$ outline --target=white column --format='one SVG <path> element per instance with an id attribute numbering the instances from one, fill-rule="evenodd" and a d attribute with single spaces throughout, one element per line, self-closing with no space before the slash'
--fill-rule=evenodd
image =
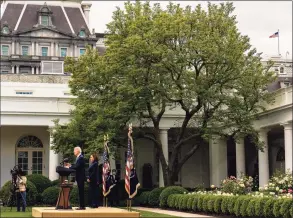
<path id="1" fill-rule="evenodd" d="M 20 43 L 18 42 L 16 42 L 16 54 L 19 55 L 20 53 Z"/>
<path id="2" fill-rule="evenodd" d="M 94 44 L 93 47 L 93 49 L 96 49 L 96 44 Z"/>
<path id="3" fill-rule="evenodd" d="M 218 136 L 214 136 L 210 139 L 209 144 L 209 160 L 210 180 L 210 185 L 215 185 L 213 186 L 219 187 L 222 180 L 226 178 L 228 170 L 227 165 L 227 140 Z"/>
<path id="4" fill-rule="evenodd" d="M 37 66 L 36 69 L 36 74 L 39 74 L 39 66 Z"/>
<path id="5" fill-rule="evenodd" d="M 168 158 L 169 154 L 168 147 L 168 132 L 169 128 L 163 128 L 165 129 L 160 129 L 160 139 L 162 144 L 163 154 L 168 165 Z M 163 187 L 165 186 L 164 183 L 163 171 L 162 166 L 160 161 L 159 172 L 159 187 Z"/>
<path id="6" fill-rule="evenodd" d="M 242 138 L 237 141 L 235 147 L 236 145 L 236 169 L 237 177 L 241 177 L 242 174 L 246 175 L 245 160 L 245 148 L 244 139 Z"/>
<path id="7" fill-rule="evenodd" d="M 51 52 L 50 56 L 54 56 L 54 42 L 51 42 L 51 51 L 50 54 Z"/>
<path id="8" fill-rule="evenodd" d="M 58 43 L 55 43 L 55 56 L 58 57 L 61 55 L 58 53 Z"/>
<path id="9" fill-rule="evenodd" d="M 34 47 L 35 42 L 33 40 L 31 50 L 31 55 L 34 56 L 35 54 L 35 45 Z"/>
<path id="10" fill-rule="evenodd" d="M 16 74 L 19 74 L 19 65 L 16 65 Z"/>
<path id="11" fill-rule="evenodd" d="M 15 41 L 12 41 L 12 49 L 11 54 L 14 55 L 15 53 Z"/>
<path id="12" fill-rule="evenodd" d="M 32 65 L 31 70 L 32 74 L 35 74 L 35 67 L 33 66 Z"/>
<path id="13" fill-rule="evenodd" d="M 55 151 L 51 150 L 52 142 L 53 139 L 50 134 L 50 143 L 49 160 L 49 178 L 51 181 L 54 180 L 58 179 L 59 177 L 57 173 L 56 172 L 56 168 L 59 164 L 59 161 L 58 154 L 55 153 Z"/>
<path id="14" fill-rule="evenodd" d="M 268 129 L 261 129 L 259 134 L 260 138 L 260 141 L 264 142 L 264 146 L 263 151 L 259 150 L 258 153 L 259 171 L 259 186 L 262 187 L 267 184 L 268 184 L 269 178 L 269 164 L 268 145 Z"/>
<path id="15" fill-rule="evenodd" d="M 293 154 L 292 143 L 292 122 L 289 122 L 281 125 L 285 126 L 284 127 L 284 137 L 285 155 L 285 171 L 290 170 L 291 173 L 293 169 L 293 163 L 292 158 Z"/>
<path id="16" fill-rule="evenodd" d="M 15 67 L 16 66 L 12 65 L 12 74 L 16 73 L 15 72 Z"/>
<path id="17" fill-rule="evenodd" d="M 39 53 L 39 45 L 37 41 L 36 43 L 36 49 L 35 54 L 36 56 L 40 56 Z"/>
<path id="18" fill-rule="evenodd" d="M 77 44 L 74 44 L 74 57 L 78 57 L 79 56 Z"/>

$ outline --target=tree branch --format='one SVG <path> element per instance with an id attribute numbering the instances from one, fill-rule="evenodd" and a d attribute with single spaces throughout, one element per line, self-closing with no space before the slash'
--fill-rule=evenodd
<path id="1" fill-rule="evenodd" d="M 201 145 L 197 144 L 195 145 L 194 145 L 192 149 L 184 155 L 183 159 L 182 157 L 178 164 L 176 168 L 176 172 L 177 170 L 178 172 L 185 163 L 196 151 L 199 147 Z"/>

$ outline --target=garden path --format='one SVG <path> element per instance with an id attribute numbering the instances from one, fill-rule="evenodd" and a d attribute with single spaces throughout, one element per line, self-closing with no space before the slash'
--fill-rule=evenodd
<path id="1" fill-rule="evenodd" d="M 216 216 L 201 215 L 201 214 L 190 213 L 177 211 L 167 210 L 165 210 L 157 208 L 138 207 L 131 207 L 136 210 L 147 211 L 158 213 L 169 215 L 177 217 L 195 217 L 202 218 L 206 217 L 206 218 L 210 217 L 211 218 Z"/>

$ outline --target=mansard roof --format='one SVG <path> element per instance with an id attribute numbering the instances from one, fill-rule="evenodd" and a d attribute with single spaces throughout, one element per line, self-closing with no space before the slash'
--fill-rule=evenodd
<path id="1" fill-rule="evenodd" d="M 14 33 L 30 31 L 35 29 L 39 19 L 38 15 L 40 10 L 44 5 L 36 4 L 25 4 L 25 0 L 24 4 L 20 4 L 8 3 L 6 7 L 0 22 L 1 22 L 1 28 L 6 20 L 10 29 L 14 31 Z M 91 35 L 80 7 L 72 7 L 64 6 L 50 5 L 50 1 L 48 1 L 47 6 L 51 10 L 52 24 L 56 31 L 72 35 L 78 35 L 78 34 L 83 26 L 87 35 Z"/>

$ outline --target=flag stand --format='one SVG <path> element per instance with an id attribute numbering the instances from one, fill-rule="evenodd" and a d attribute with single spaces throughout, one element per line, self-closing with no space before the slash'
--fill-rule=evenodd
<path id="1" fill-rule="evenodd" d="M 109 198 L 105 197 L 103 199 L 103 207 L 108 207 L 108 199 Z"/>
<path id="2" fill-rule="evenodd" d="M 132 199 L 130 198 L 128 199 L 127 200 L 127 210 L 131 212 L 131 207 Z"/>

